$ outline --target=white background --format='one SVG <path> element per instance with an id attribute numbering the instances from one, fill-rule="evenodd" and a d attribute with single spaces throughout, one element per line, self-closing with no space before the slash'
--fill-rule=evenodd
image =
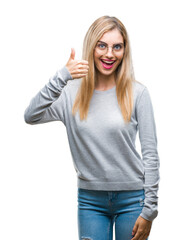
<path id="1" fill-rule="evenodd" d="M 77 181 L 69 147 L 65 126 L 62 122 L 53 122 L 45 124 L 31 126 L 24 122 L 24 112 L 31 99 L 68 60 L 72 46 L 76 51 L 76 58 L 81 58 L 83 39 L 87 30 L 96 18 L 105 15 L 116 16 L 123 22 L 127 29 L 130 40 L 135 75 L 136 79 L 147 86 L 151 96 L 154 109 L 157 130 L 158 148 L 161 163 L 160 172 L 161 178 L 159 192 L 159 214 L 153 223 L 149 240 L 172 239 L 183 239 L 183 218 L 184 212 L 182 194 L 184 181 L 182 163 L 184 159 L 183 148 L 184 121 L 183 108 L 184 99 L 183 88 L 184 75 L 183 70 L 184 40 L 183 25 L 184 19 L 182 1 L 117 0 L 113 1 L 104 0 L 94 1 L 71 1 L 54 0 L 10 1 L 6 0 L 0 2 L 0 42 L 0 79 L 1 83 L 0 100 L 0 134 L 1 138 L 0 163 L 0 240 L 41 240 L 78 239 L 77 224 Z M 137 139 L 137 146 L 140 151 L 139 139 Z"/>

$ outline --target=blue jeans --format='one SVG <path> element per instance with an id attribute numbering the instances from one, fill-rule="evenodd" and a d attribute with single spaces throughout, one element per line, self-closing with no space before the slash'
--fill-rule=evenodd
<path id="1" fill-rule="evenodd" d="M 133 228 L 136 221 L 141 212 L 144 205 L 144 189 L 140 190 L 126 191 L 109 191 L 93 190 L 89 190 L 78 188 L 78 228 L 79 240 L 113 240 L 113 225 L 115 221 L 115 240 L 130 240 L 133 238 L 132 233 Z"/>

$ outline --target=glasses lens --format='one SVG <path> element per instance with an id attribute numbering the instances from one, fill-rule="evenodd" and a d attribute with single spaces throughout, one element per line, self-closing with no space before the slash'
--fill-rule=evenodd
<path id="1" fill-rule="evenodd" d="M 103 54 L 108 52 L 107 51 L 111 48 L 112 48 L 112 52 L 116 54 L 120 53 L 122 50 L 124 45 L 120 44 L 117 44 L 111 47 L 112 46 L 107 46 L 106 44 L 102 43 L 98 43 L 96 46 L 97 53 L 98 52 Z"/>

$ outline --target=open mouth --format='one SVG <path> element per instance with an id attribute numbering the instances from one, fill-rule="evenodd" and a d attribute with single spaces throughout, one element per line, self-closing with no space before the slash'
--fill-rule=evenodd
<path id="1" fill-rule="evenodd" d="M 112 68 L 116 60 L 104 60 L 100 59 L 101 62 L 103 67 L 106 69 L 108 69 Z"/>

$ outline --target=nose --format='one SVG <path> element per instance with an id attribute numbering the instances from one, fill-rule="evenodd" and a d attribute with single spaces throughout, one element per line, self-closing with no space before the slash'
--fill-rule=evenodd
<path id="1" fill-rule="evenodd" d="M 106 56 L 110 58 L 111 57 L 113 57 L 113 52 L 112 47 L 108 47 L 107 49 Z"/>

